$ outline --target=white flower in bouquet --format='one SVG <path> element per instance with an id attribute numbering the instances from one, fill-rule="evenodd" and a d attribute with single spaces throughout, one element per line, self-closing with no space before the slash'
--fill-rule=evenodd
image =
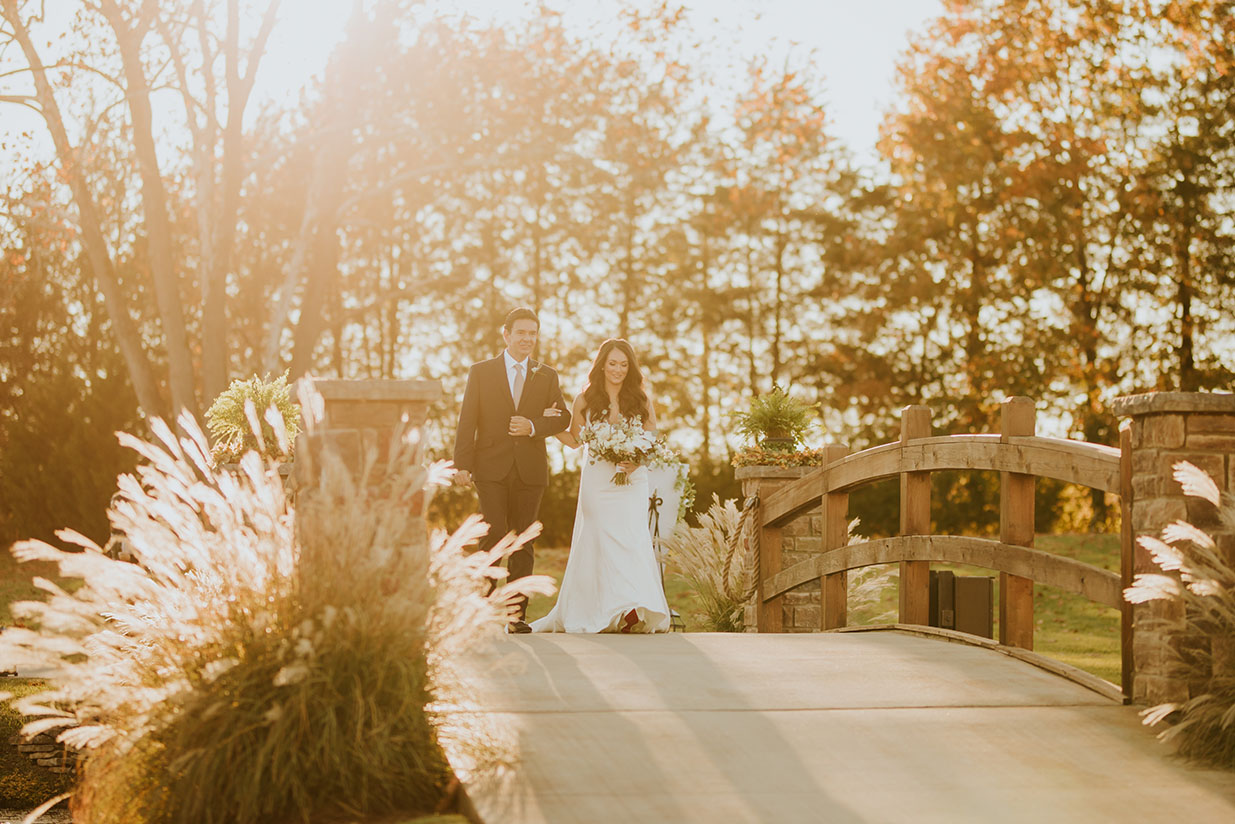
<path id="1" fill-rule="evenodd" d="M 591 422 L 584 426 L 580 434 L 580 440 L 588 446 L 590 462 L 601 460 L 616 464 L 625 462 L 642 463 L 654 452 L 657 440 L 653 434 L 644 429 L 641 418 L 625 418 L 616 425 L 607 421 Z M 629 485 L 629 478 L 625 472 L 619 469 L 610 480 L 616 485 Z"/>

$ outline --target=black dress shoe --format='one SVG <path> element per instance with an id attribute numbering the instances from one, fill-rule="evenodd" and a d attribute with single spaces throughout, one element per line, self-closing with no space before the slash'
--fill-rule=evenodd
<path id="1" fill-rule="evenodd" d="M 515 634 L 527 634 L 532 632 L 532 629 L 528 623 L 522 620 L 518 620 L 508 625 L 508 632 Z"/>

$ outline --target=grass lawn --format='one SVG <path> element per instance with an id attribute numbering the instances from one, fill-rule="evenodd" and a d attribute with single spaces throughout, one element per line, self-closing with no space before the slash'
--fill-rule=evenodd
<path id="1" fill-rule="evenodd" d="M 1035 651 L 1087 671 L 1117 685 L 1120 681 L 1120 610 L 1090 602 L 1082 596 L 1035 584 Z M 1120 567 L 1120 539 L 1118 535 L 1066 535 L 1038 536 L 1035 543 L 1037 549 L 1078 560 L 1118 574 Z"/>
<path id="2" fill-rule="evenodd" d="M 1120 682 L 1120 618 L 1118 610 L 1094 603 L 1084 597 L 1046 586 L 1034 585 L 1035 651 L 1103 678 L 1117 686 Z M 1120 540 L 1118 535 L 1092 534 L 1037 535 L 1035 549 L 1079 560 L 1102 569 L 1119 572 Z M 850 624 L 885 623 L 871 619 L 877 614 L 896 614 L 898 593 L 894 585 L 884 589 L 878 602 L 856 611 L 851 609 Z M 993 612 L 994 636 L 998 638 L 999 595 L 997 573 L 982 568 L 937 564 L 931 568 L 952 570 L 959 575 L 995 576 Z"/>
<path id="3" fill-rule="evenodd" d="M 0 626 L 13 624 L 13 617 L 10 611 L 10 606 L 13 602 L 28 600 L 43 600 L 45 594 L 31 583 L 35 577 L 42 577 L 54 581 L 63 586 L 63 582 L 57 579 L 57 570 L 54 564 L 43 562 L 19 563 L 5 547 L 0 549 Z M 4 664 L 0 661 L 0 669 L 4 669 Z"/>

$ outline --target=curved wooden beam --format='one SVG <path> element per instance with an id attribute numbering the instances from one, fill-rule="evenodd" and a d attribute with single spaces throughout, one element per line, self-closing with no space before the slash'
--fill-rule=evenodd
<path id="1" fill-rule="evenodd" d="M 893 443 L 871 448 L 831 463 L 782 487 L 761 502 L 762 523 L 767 526 L 781 526 L 819 505 L 822 495 L 832 492 L 846 492 L 865 484 L 891 478 L 910 471 L 969 470 L 1003 471 L 1033 475 L 1118 493 L 1120 452 L 1117 448 L 1062 439 L 1041 437 L 1003 437 L 999 435 L 954 435 L 911 440 L 903 444 Z"/>
<path id="2" fill-rule="evenodd" d="M 944 641 L 980 647 L 1021 660 L 1077 683 L 1117 703 L 1123 703 L 1126 695 L 1117 686 L 1093 674 L 1035 652 L 1012 646 L 1001 645 L 994 640 L 953 630 L 927 626 L 895 623 L 838 628 L 827 631 L 835 633 L 893 631 L 940 639 Z"/>
<path id="3" fill-rule="evenodd" d="M 1029 548 L 1003 543 L 995 540 L 960 536 L 926 536 L 917 535 L 887 538 L 853 544 L 801 562 L 764 580 L 763 597 L 768 599 L 782 595 L 795 587 L 818 579 L 822 576 L 873 565 L 910 561 L 926 561 L 977 566 L 1031 579 L 1035 582 L 1078 594 L 1103 605 L 1119 608 L 1122 601 L 1122 589 L 1119 575 L 1076 560 Z"/>

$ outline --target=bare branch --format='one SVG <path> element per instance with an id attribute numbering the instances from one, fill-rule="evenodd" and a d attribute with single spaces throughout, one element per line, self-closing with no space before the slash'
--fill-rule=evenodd
<path id="1" fill-rule="evenodd" d="M 387 178 L 377 185 L 370 186 L 347 199 L 341 206 L 341 214 L 345 214 L 360 204 L 385 194 L 407 183 L 419 181 L 448 172 L 481 170 L 486 168 L 503 167 L 519 162 L 543 161 L 553 156 L 554 150 L 550 148 L 536 147 L 515 155 L 504 154 L 500 157 L 481 156 L 465 162 L 449 162 L 415 168 Z"/>
<path id="2" fill-rule="evenodd" d="M 265 53 L 267 43 L 277 19 L 277 13 L 282 0 L 272 0 L 264 16 L 257 36 L 251 49 L 242 79 L 244 83 L 246 99 L 254 81 L 260 59 Z"/>
<path id="3" fill-rule="evenodd" d="M 338 320 L 343 323 L 357 322 L 371 313 L 381 309 L 393 301 L 415 298 L 434 293 L 439 293 L 463 286 L 473 278 L 471 274 L 453 274 L 435 278 L 425 278 L 403 288 L 387 292 L 363 305 L 348 309 Z"/>
<path id="4" fill-rule="evenodd" d="M 31 95 L 0 95 L 0 103 L 7 103 L 21 105 L 37 113 L 42 114 L 42 111 L 38 104 L 38 97 Z"/>

